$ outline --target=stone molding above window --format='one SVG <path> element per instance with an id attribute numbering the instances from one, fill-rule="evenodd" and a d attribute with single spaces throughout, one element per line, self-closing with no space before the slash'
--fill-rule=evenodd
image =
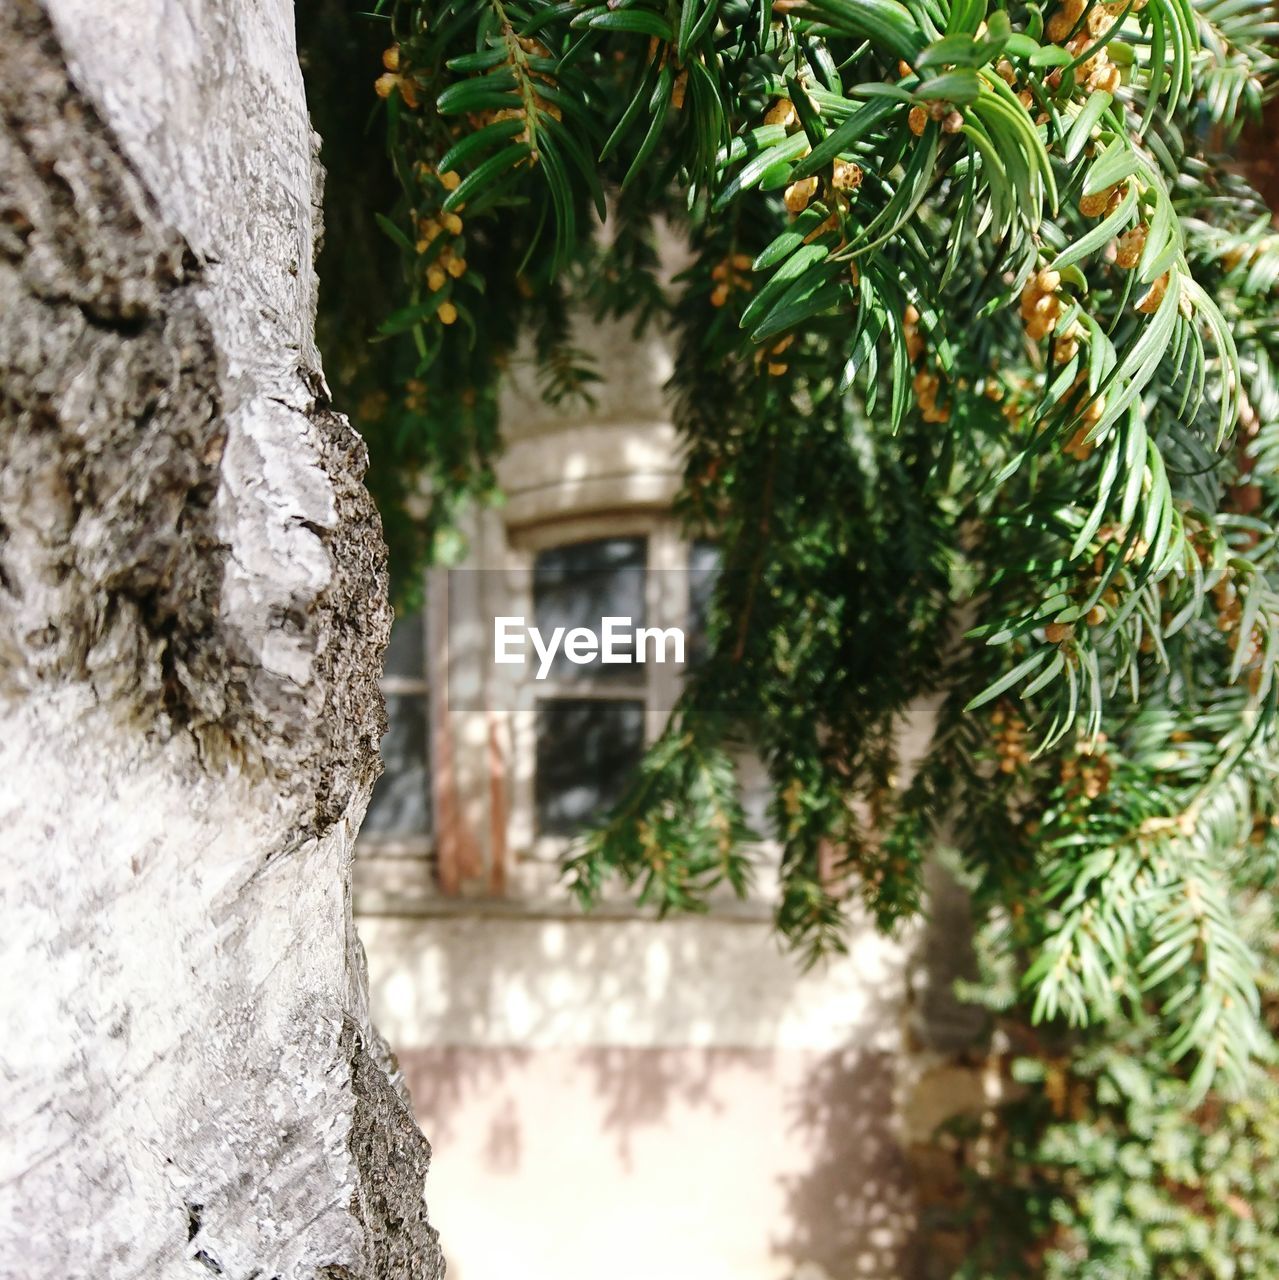
<path id="1" fill-rule="evenodd" d="M 682 467 L 678 437 L 672 424 L 611 422 L 606 424 L 566 426 L 512 442 L 497 466 L 498 481 L 505 497 L 503 519 L 512 536 L 536 526 L 596 516 L 606 519 L 639 511 L 658 512 L 669 510 L 678 489 Z"/>

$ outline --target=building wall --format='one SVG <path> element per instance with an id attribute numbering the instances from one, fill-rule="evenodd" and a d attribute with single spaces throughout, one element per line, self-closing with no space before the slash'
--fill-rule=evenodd
<path id="1" fill-rule="evenodd" d="M 589 1280 L 664 1276 L 674 1280 L 893 1279 L 907 1275 L 913 1220 L 911 1183 L 896 1123 L 907 950 L 861 927 L 847 957 L 807 975 L 779 948 L 768 921 L 739 918 L 676 920 L 542 918 L 467 913 L 455 917 L 362 919 L 360 929 L 369 953 L 375 1017 L 395 1048 L 436 1157 L 427 1194 L 454 1280 Z"/>
<path id="2" fill-rule="evenodd" d="M 940 1119 L 955 1088 L 930 1084 L 930 1064 L 943 1059 L 930 1031 L 952 1017 L 943 992 L 963 943 L 962 927 L 889 940 L 862 921 L 853 930 L 847 955 L 805 974 L 772 932 L 768 875 L 756 899 L 717 905 L 707 916 L 659 921 L 645 917 L 621 894 L 584 919 L 557 884 L 555 867 L 519 845 L 503 812 L 524 768 L 504 714 L 450 710 L 438 673 L 468 657 L 434 652 L 432 703 L 434 851 L 364 848 L 356 862 L 357 916 L 368 955 L 374 1016 L 398 1055 L 435 1158 L 427 1196 L 455 1280 L 903 1280 L 917 1274 L 911 1115 Z M 516 378 L 504 407 L 511 441 L 501 476 L 508 502 L 475 522 L 473 562 L 491 565 L 573 520 L 600 533 L 667 510 L 681 471 L 678 447 L 659 391 L 670 370 L 669 353 L 656 337 L 636 342 L 622 325 L 579 332 L 578 344 L 595 350 L 608 377 L 595 408 L 565 421 Z M 929 719 L 926 707 L 906 731 L 905 758 L 922 751 Z"/>

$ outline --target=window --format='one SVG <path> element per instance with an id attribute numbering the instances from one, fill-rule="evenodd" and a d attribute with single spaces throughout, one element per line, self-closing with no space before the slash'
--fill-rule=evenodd
<path id="1" fill-rule="evenodd" d="M 629 617 L 638 626 L 644 625 L 647 614 L 646 604 L 647 538 L 638 537 L 596 539 L 552 547 L 535 554 L 533 572 L 534 617 L 543 634 L 548 634 L 556 627 L 594 626 L 606 615 Z M 634 684 L 643 682 L 642 671 L 634 666 L 572 663 L 561 649 L 552 673 L 559 680 L 587 679 L 597 681 Z"/>
<path id="2" fill-rule="evenodd" d="M 720 568 L 720 554 L 718 546 L 709 540 L 699 539 L 690 544 L 688 555 L 688 614 L 689 644 L 688 665 L 693 668 L 706 658 L 708 647 L 707 636 L 710 611 L 716 582 Z"/>
<path id="3" fill-rule="evenodd" d="M 620 799 L 630 775 L 642 755 L 645 743 L 643 702 L 634 699 L 616 700 L 565 698 L 539 698 L 536 725 L 535 790 L 536 830 L 541 837 L 571 837 L 606 812 Z"/>
<path id="4" fill-rule="evenodd" d="M 386 655 L 382 684 L 389 724 L 380 744 L 385 770 L 375 786 L 362 830 L 362 840 L 387 852 L 396 847 L 406 852 L 425 852 L 430 844 L 429 712 L 423 615 L 417 611 L 395 619 Z"/>
<path id="5" fill-rule="evenodd" d="M 572 663 L 561 653 L 544 681 L 526 680 L 514 703 L 518 709 L 512 718 L 510 847 L 516 862 L 554 869 L 572 838 L 605 814 L 621 796 L 648 743 L 661 731 L 680 690 L 683 668 L 671 662 L 636 664 Z M 626 521 L 584 520 L 526 532 L 514 554 L 528 572 L 533 617 L 544 635 L 556 627 L 584 626 L 598 632 L 603 616 L 630 618 L 634 627 L 679 628 L 687 635 L 686 660 L 697 650 L 696 622 L 705 615 L 714 550 L 705 543 L 694 553 L 668 518 L 633 516 Z M 535 869 L 528 878 L 545 878 Z M 511 613 L 522 612 L 513 600 Z"/>
<path id="6" fill-rule="evenodd" d="M 635 665 L 605 664 L 598 658 L 582 665 L 571 662 L 561 647 L 547 680 L 539 684 L 535 713 L 534 806 L 537 837 L 571 837 L 617 802 L 643 751 L 645 736 L 644 668 Z M 630 618 L 635 626 L 646 625 L 647 539 L 640 536 L 595 539 L 550 547 L 535 554 L 533 565 L 533 597 L 535 622 L 543 635 L 576 627 L 597 628 L 605 615 Z"/>
<path id="7" fill-rule="evenodd" d="M 382 745 L 385 771 L 376 786 L 360 839 L 367 886 L 411 885 L 413 894 L 505 895 L 536 900 L 555 895 L 561 858 L 572 840 L 619 801 L 648 743 L 661 731 L 682 687 L 684 667 L 672 662 L 624 664 L 570 661 L 561 645 L 543 680 L 534 679 L 534 666 L 495 665 L 485 645 L 498 615 L 526 617 L 544 637 L 581 626 L 598 633 L 603 617 L 627 618 L 632 626 L 684 631 L 686 667 L 705 653 L 705 626 L 718 567 L 718 550 L 710 542 L 688 542 L 664 515 L 633 514 L 550 522 L 478 546 L 475 561 L 484 569 L 434 570 L 427 583 L 427 609 L 395 620 L 383 680 L 389 723 Z M 428 698 L 428 665 L 434 682 Z"/>

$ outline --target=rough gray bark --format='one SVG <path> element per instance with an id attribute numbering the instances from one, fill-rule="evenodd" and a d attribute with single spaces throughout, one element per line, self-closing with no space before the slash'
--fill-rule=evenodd
<path id="1" fill-rule="evenodd" d="M 0 830 L 0 973 L 0 1275 L 15 1280 L 223 1275 L 241 1280 L 433 1280 L 443 1269 L 422 1196 L 429 1151 L 367 1017 L 363 964 L 349 909 L 352 842 L 374 777 L 382 711 L 375 679 L 389 624 L 379 523 L 361 484 L 364 446 L 328 402 L 313 339 L 316 167 L 286 0 L 0 0 Z"/>

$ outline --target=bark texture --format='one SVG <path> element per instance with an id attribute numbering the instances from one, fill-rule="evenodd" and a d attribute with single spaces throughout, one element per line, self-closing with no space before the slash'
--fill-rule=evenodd
<path id="1" fill-rule="evenodd" d="M 364 445 L 329 404 L 312 336 L 318 173 L 286 0 L 0 0 L 0 817 L 1 983 L 0 1276 L 14 1280 L 222 1275 L 242 1280 L 436 1280 L 443 1268 L 422 1195 L 429 1150 L 367 1013 L 363 961 L 349 909 L 352 842 L 373 781 L 383 714 L 375 680 L 389 624 L 381 530 L 362 483 Z"/>

